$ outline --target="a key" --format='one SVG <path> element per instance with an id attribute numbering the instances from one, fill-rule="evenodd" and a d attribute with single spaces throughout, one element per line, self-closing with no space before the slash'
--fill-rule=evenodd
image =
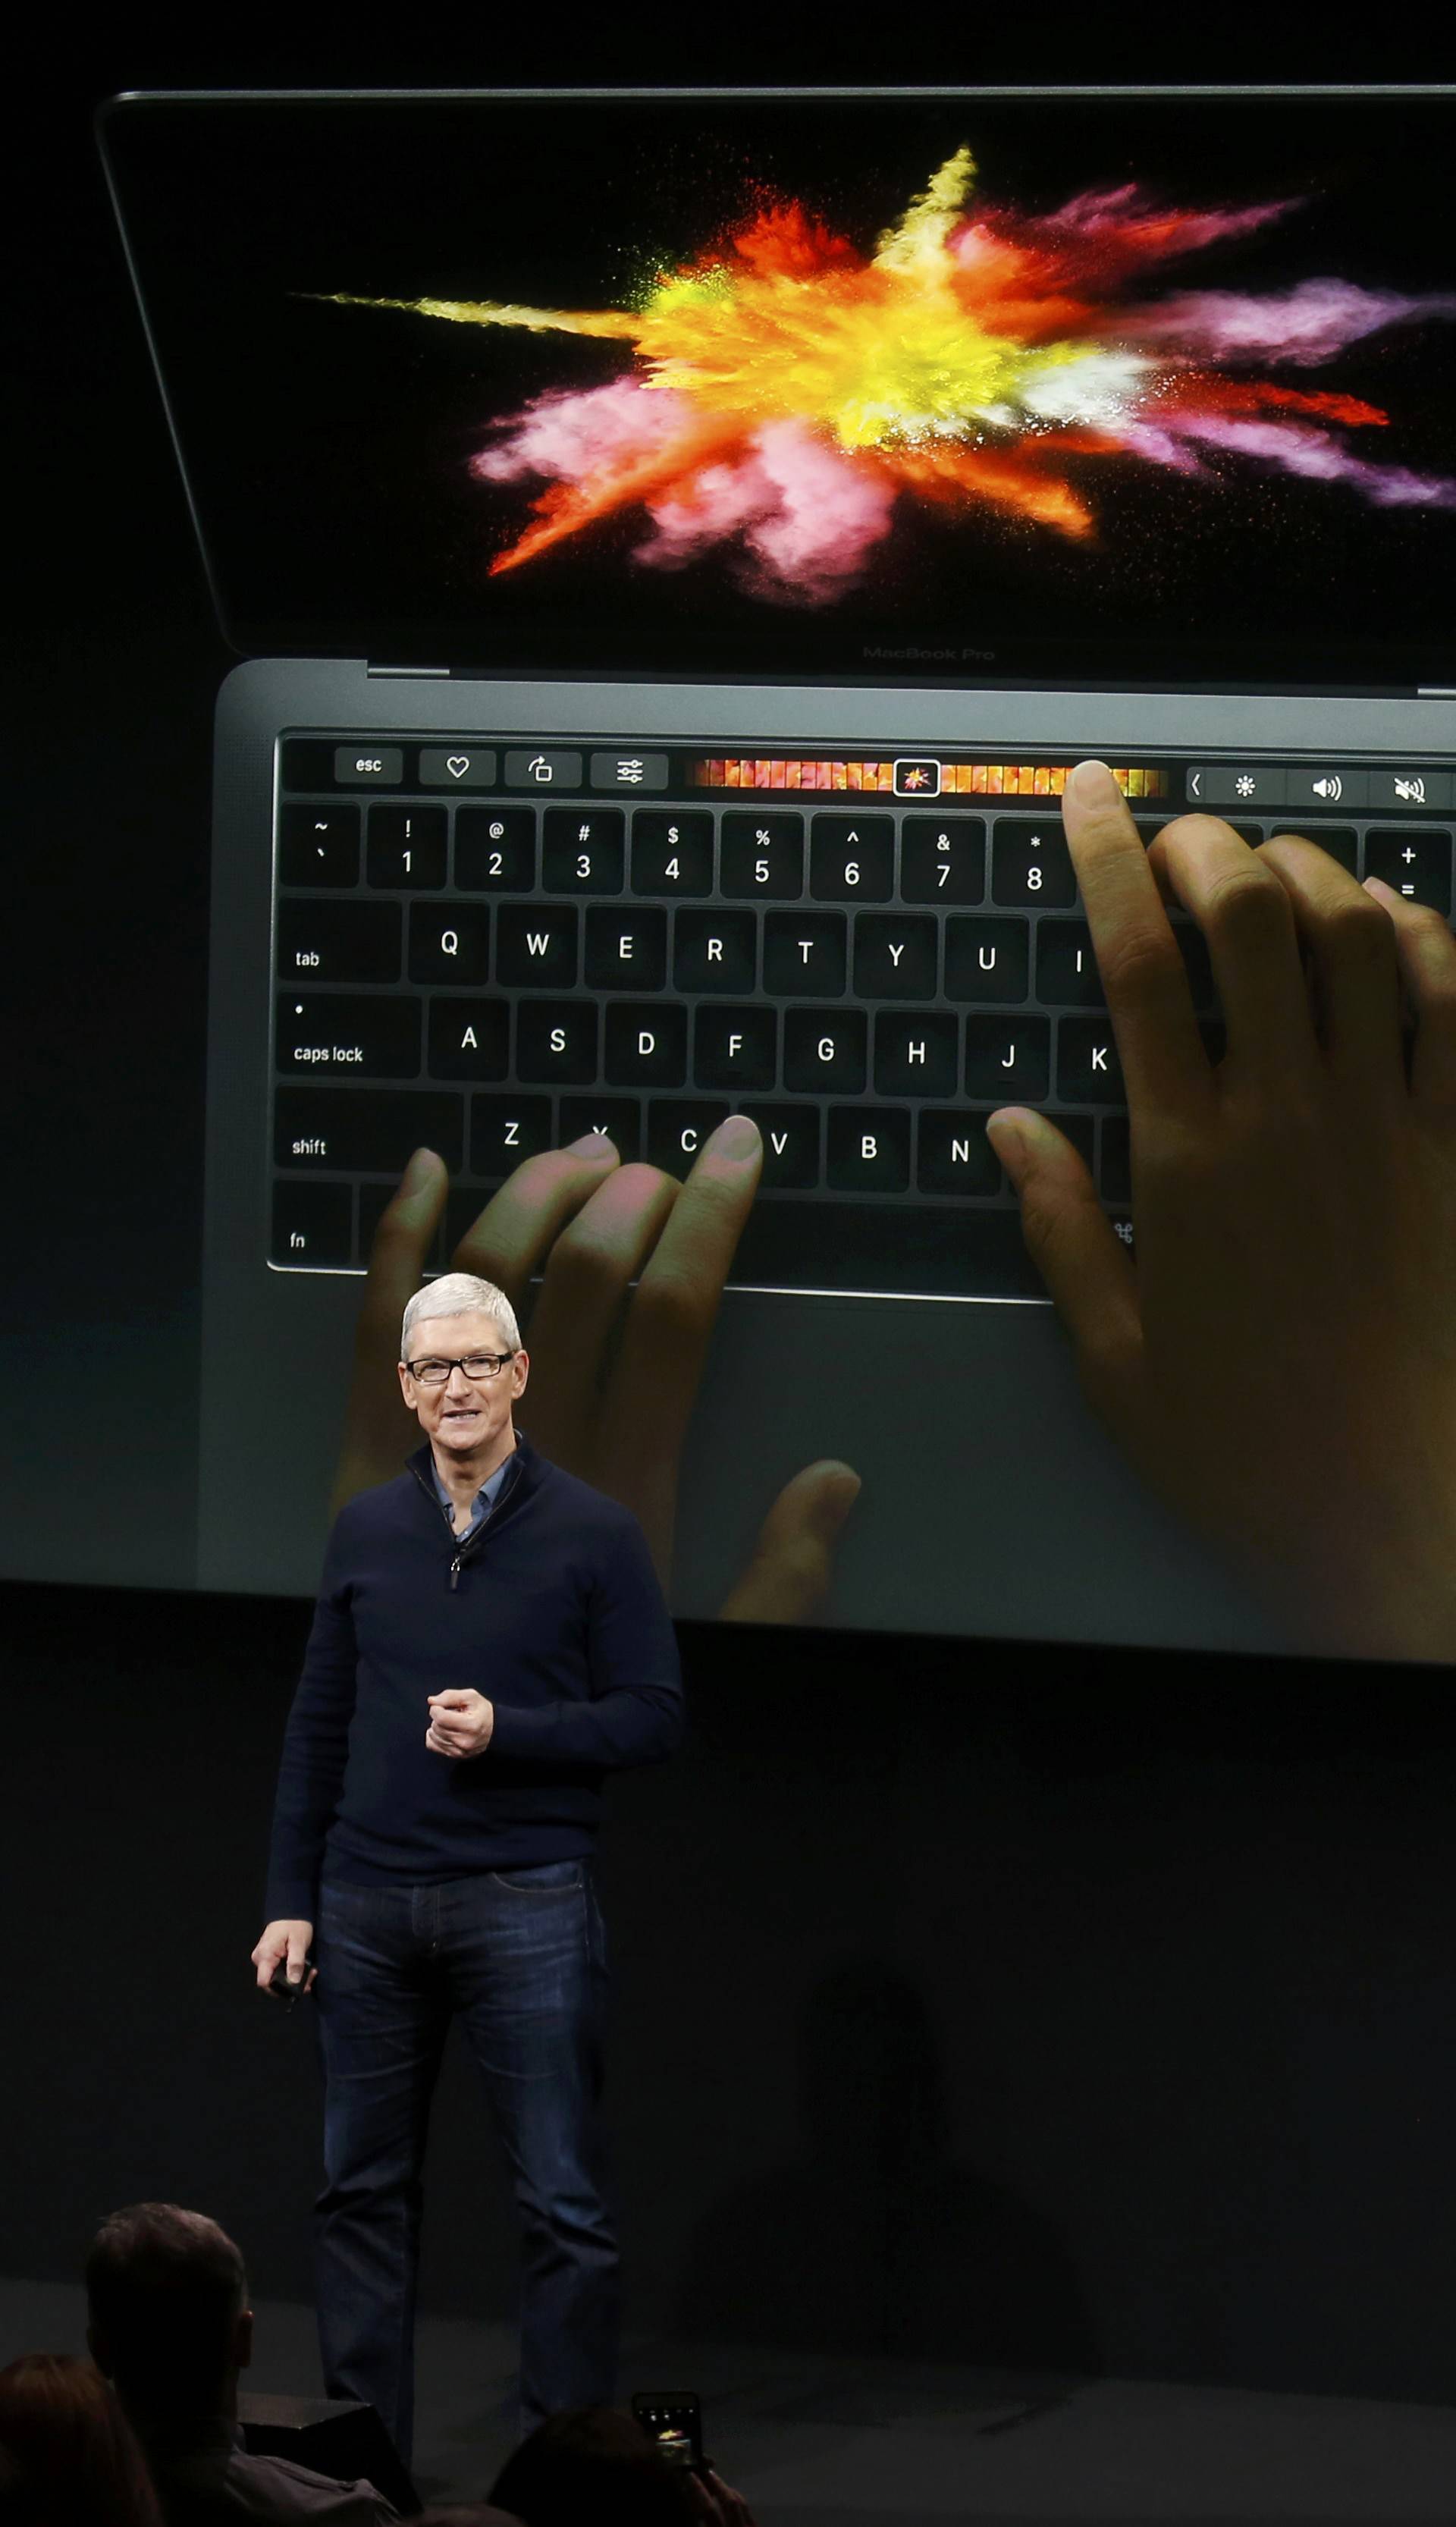
<path id="1" fill-rule="evenodd" d="M 595 1005 L 578 1001 L 523 1000 L 517 1006 L 516 1073 L 522 1080 L 579 1086 L 594 1081 L 598 1067 L 598 1014 Z"/>
<path id="2" fill-rule="evenodd" d="M 781 999 L 811 994 L 821 997 L 843 993 L 847 975 L 847 921 L 844 914 L 805 909 L 792 912 L 770 911 L 764 920 L 763 988 Z"/>
<path id="3" fill-rule="evenodd" d="M 945 992 L 947 999 L 967 1003 L 989 1003 L 999 1006 L 1025 1000 L 1028 989 L 1030 924 L 1024 920 L 1004 917 L 953 917 L 946 922 Z"/>
<path id="4" fill-rule="evenodd" d="M 349 887 L 358 881 L 360 847 L 360 810 L 354 805 L 326 806 L 285 805 L 280 818 L 279 874 L 282 884 L 302 887 Z"/>
<path id="5" fill-rule="evenodd" d="M 901 897 L 910 902 L 964 904 L 981 902 L 984 892 L 984 828 L 980 818 L 951 817 L 944 818 L 907 817 L 901 835 Z"/>
<path id="6" fill-rule="evenodd" d="M 303 996 L 284 992 L 277 1002 L 276 1063 L 279 1073 L 328 1078 L 395 1079 L 416 1077 L 420 1068 L 421 1003 L 417 998 L 397 999 L 380 994 L 352 996 L 321 993 Z"/>
<path id="7" fill-rule="evenodd" d="M 874 1089 L 877 1096 L 941 1098 L 957 1095 L 959 1018 L 945 1012 L 904 1012 L 879 1010 L 875 1017 Z"/>
<path id="8" fill-rule="evenodd" d="M 456 813 L 454 882 L 460 891 L 520 894 L 531 892 L 536 882 L 536 841 L 534 809 L 515 806 L 460 808 Z"/>
<path id="9" fill-rule="evenodd" d="M 754 989 L 756 956 L 755 918 L 753 912 L 731 909 L 719 911 L 680 910 L 675 917 L 674 984 L 679 992 L 694 994 L 709 992 L 742 995 Z"/>
<path id="10" fill-rule="evenodd" d="M 291 901 L 279 903 L 277 926 L 278 972 L 280 979 L 318 983 L 392 983 L 399 978 L 401 947 L 401 908 L 395 904 L 361 902 Z"/>
<path id="11" fill-rule="evenodd" d="M 508 1074 L 509 1010 L 504 1001 L 440 996 L 430 1002 L 428 1025 L 428 1068 L 433 1077 L 469 1080 L 503 1079 Z"/>
<path id="12" fill-rule="evenodd" d="M 431 891 L 444 886 L 446 873 L 447 811 L 441 805 L 412 806 L 392 802 L 370 806 L 368 818 L 366 852 L 367 877 L 371 888 Z"/>
<path id="13" fill-rule="evenodd" d="M 998 818 L 993 831 L 992 896 L 995 903 L 1035 908 L 1070 906 L 1076 900 L 1076 883 L 1069 852 L 1060 822 L 1049 818 Z"/>
<path id="14" fill-rule="evenodd" d="M 347 1185 L 302 1182 L 282 1182 L 274 1187 L 270 1259 L 274 1264 L 298 1269 L 348 1267 L 352 1262 L 353 1188 Z"/>
<path id="15" fill-rule="evenodd" d="M 416 904 L 410 906 L 408 963 L 410 980 L 422 983 L 454 983 L 466 985 L 485 981 L 489 975 L 490 909 L 484 904 Z"/>
<path id="16" fill-rule="evenodd" d="M 615 1003 L 606 1006 L 604 1073 L 610 1086 L 622 1088 L 679 1087 L 685 1084 L 687 1071 L 688 1011 L 679 1002 L 651 1004 Z"/>
<path id="17" fill-rule="evenodd" d="M 856 918 L 854 975 L 856 996 L 870 1001 L 901 999 L 923 1001 L 935 998 L 937 990 L 937 925 L 929 916 L 865 914 Z"/>
<path id="18" fill-rule="evenodd" d="M 275 1099 L 275 1160 L 281 1167 L 400 1175 L 415 1148 L 425 1146 L 439 1153 L 451 1172 L 460 1167 L 463 1151 L 463 1101 L 459 1094 L 442 1090 L 361 1088 L 291 1084 L 278 1088 Z"/>
<path id="19" fill-rule="evenodd" d="M 889 816 L 870 814 L 858 817 L 816 815 L 811 822 L 810 858 L 810 891 L 815 900 L 835 902 L 888 902 L 892 896 L 894 875 L 894 822 Z"/>
<path id="20" fill-rule="evenodd" d="M 747 1100 L 740 1109 L 757 1124 L 763 1144 L 760 1191 L 810 1190 L 818 1185 L 820 1173 L 821 1117 L 819 1108 L 810 1106 L 761 1104 Z"/>
<path id="21" fill-rule="evenodd" d="M 831 1191 L 891 1194 L 907 1191 L 910 1179 L 910 1116 L 907 1110 L 858 1106 L 830 1108 L 828 1118 L 827 1177 Z"/>
<path id="22" fill-rule="evenodd" d="M 964 1080 L 966 1093 L 973 1098 L 991 1096 L 1005 1102 L 1035 1103 L 1047 1097 L 1049 1086 L 1051 1023 L 1046 1016 L 1012 1014 L 1005 1016 L 968 1016 L 966 1022 Z"/>
<path id="23" fill-rule="evenodd" d="M 501 1180 L 526 1159 L 553 1147 L 550 1098 L 512 1091 L 505 1094 L 478 1095 L 471 1099 L 470 1171 L 489 1182 Z"/>
<path id="24" fill-rule="evenodd" d="M 638 895 L 690 897 L 711 895 L 713 883 L 713 834 L 711 814 L 701 810 L 642 810 L 632 816 L 632 891 Z"/>
<path id="25" fill-rule="evenodd" d="M 729 898 L 782 902 L 801 895 L 804 881 L 804 821 L 801 815 L 769 811 L 758 814 L 729 812 L 722 817 L 719 892 Z"/>
<path id="26" fill-rule="evenodd" d="M 559 989 L 576 983 L 579 912 L 574 907 L 505 904 L 498 909 L 495 981 L 510 988 Z"/>
<path id="27" fill-rule="evenodd" d="M 785 1086 L 792 1092 L 824 1091 L 847 1095 L 862 1094 L 866 1079 L 867 1016 L 861 1009 L 830 1008 L 790 1008 L 785 1019 Z"/>
<path id="28" fill-rule="evenodd" d="M 694 1083 L 698 1088 L 762 1092 L 776 1085 L 778 1014 L 774 1008 L 761 1006 L 700 1006 L 695 1021 Z"/>
<path id="29" fill-rule="evenodd" d="M 667 916 L 664 909 L 624 905 L 619 908 L 594 905 L 586 916 L 586 982 L 594 990 L 661 991 L 666 981 Z"/>
<path id="30" fill-rule="evenodd" d="M 568 896 L 621 894 L 625 879 L 625 818 L 620 808 L 549 808 L 544 818 L 543 884 L 546 891 Z"/>

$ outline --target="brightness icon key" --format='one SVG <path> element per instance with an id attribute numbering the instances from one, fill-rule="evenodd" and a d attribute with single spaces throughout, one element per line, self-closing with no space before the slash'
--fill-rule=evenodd
<path id="1" fill-rule="evenodd" d="M 1282 807 L 1286 802 L 1286 774 L 1282 765 L 1224 764 L 1191 766 L 1186 777 L 1185 793 L 1189 806 L 1196 811 L 1235 806 L 1246 808 Z"/>

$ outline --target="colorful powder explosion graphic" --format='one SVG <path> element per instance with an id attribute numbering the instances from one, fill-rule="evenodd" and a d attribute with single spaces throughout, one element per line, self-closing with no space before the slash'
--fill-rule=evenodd
<path id="1" fill-rule="evenodd" d="M 1202 212 L 1157 208 L 1136 184 L 1081 195 L 1042 218 L 990 207 L 966 214 L 975 166 L 962 147 L 867 257 L 794 202 L 766 208 L 722 245 L 656 279 L 638 310 L 550 311 L 517 305 L 335 294 L 333 302 L 397 308 L 448 322 L 593 336 L 632 346 L 634 367 L 595 387 L 543 393 L 501 426 L 503 437 L 472 461 L 476 477 L 496 483 L 543 482 L 528 528 L 491 567 L 510 571 L 615 513 L 640 508 L 650 526 L 634 558 L 660 569 L 729 544 L 757 594 L 810 604 L 828 602 L 861 579 L 904 495 L 950 506 L 985 503 L 1066 538 L 1088 538 L 1095 516 L 1066 460 L 1120 457 L 1206 478 L 1213 450 L 1348 490 L 1378 506 L 1456 508 L 1456 483 L 1366 457 L 1343 435 L 1387 427 L 1388 413 L 1346 392 L 1307 390 L 1247 374 L 1256 365 L 1314 371 L 1353 342 L 1396 324 L 1456 315 L 1456 296 L 1410 297 L 1323 277 L 1267 298 L 1212 289 L 1144 300 L 1118 295 L 1161 264 L 1258 230 L 1301 206 L 1295 200 Z"/>

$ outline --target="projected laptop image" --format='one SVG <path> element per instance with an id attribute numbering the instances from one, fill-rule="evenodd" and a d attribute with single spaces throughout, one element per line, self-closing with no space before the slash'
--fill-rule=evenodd
<path id="1" fill-rule="evenodd" d="M 199 1581 L 301 1594 L 315 1587 L 356 1311 L 374 1226 L 417 1145 L 445 1159 L 455 1234 L 525 1157 L 592 1132 L 679 1176 L 730 1111 L 758 1123 L 764 1175 L 724 1300 L 683 1475 L 673 1610 L 715 1613 L 771 1500 L 801 1465 L 840 1457 L 863 1482 L 823 1620 L 846 1626 L 1245 1650 L 1270 1645 L 1262 1616 L 1140 1487 L 1089 1415 L 983 1126 L 1000 1104 L 1043 1106 L 1083 1152 L 1108 1213 L 1135 1254 L 1125 1093 L 1057 803 L 1070 764 L 1102 755 L 1146 836 L 1192 805 L 1224 814 L 1251 843 L 1291 828 L 1451 919 L 1456 817 L 1456 435 L 1450 398 L 1456 267 L 1444 195 L 1451 90 L 128 96 L 102 116 L 104 157 L 224 632 L 241 656 L 217 710 Z M 1212 1054 L 1221 1021 L 1201 937 L 1174 919 Z"/>

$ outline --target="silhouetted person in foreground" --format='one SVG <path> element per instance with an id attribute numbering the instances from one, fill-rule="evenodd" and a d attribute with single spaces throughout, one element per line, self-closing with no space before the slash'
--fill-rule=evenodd
<path id="1" fill-rule="evenodd" d="M 708 2466 L 702 2473 L 675 2465 L 634 2420 L 610 2407 L 593 2407 L 554 2415 L 539 2426 L 510 2456 L 493 2486 L 490 2499 L 516 2514 L 526 2527 L 754 2527 L 747 2502 Z"/>
<path id="2" fill-rule="evenodd" d="M 142 2447 L 111 2387 L 90 2362 L 74 2355 L 39 2352 L 22 2356 L 0 2371 L 0 2519 L 6 2527 L 163 2527 L 164 2515 Z"/>
<path id="3" fill-rule="evenodd" d="M 248 2454 L 236 2417 L 238 2373 L 251 2362 L 254 2322 L 240 2251 L 216 2223 L 172 2204 L 145 2203 L 119 2210 L 103 2223 L 87 2259 L 88 2345 L 99 2371 L 111 2381 L 148 2457 L 167 2527 L 218 2527 L 235 2520 L 326 2522 L 326 2527 L 389 2527 L 398 2513 L 369 2482 L 339 2483 L 282 2458 Z"/>

